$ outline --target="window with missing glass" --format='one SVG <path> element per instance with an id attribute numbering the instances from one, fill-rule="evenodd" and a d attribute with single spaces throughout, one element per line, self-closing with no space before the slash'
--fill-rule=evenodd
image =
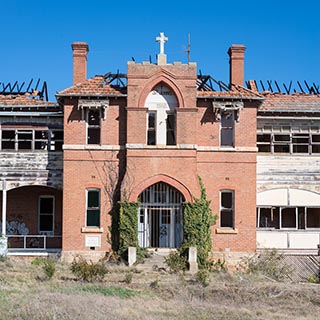
<path id="1" fill-rule="evenodd" d="M 87 199 L 86 220 L 86 226 L 89 227 L 100 227 L 100 190 L 98 189 L 89 189 L 86 191 L 87 195 Z"/>
<path id="2" fill-rule="evenodd" d="M 167 140 L 167 145 L 176 145 L 176 117 L 175 113 L 167 113 L 166 125 L 168 126 L 166 127 L 167 133 L 167 137 L 166 142 Z"/>
<path id="3" fill-rule="evenodd" d="M 274 229 L 293 229 L 297 230 L 304 229 L 320 229 L 320 207 L 288 207 L 271 206 L 269 207 L 257 207 L 257 228 Z"/>
<path id="4" fill-rule="evenodd" d="M 88 109 L 87 112 L 87 144 L 100 144 L 101 138 L 101 113 L 100 109 Z"/>
<path id="5" fill-rule="evenodd" d="M 295 125 L 263 126 L 258 129 L 257 138 L 257 143 L 258 151 L 262 153 L 294 154 L 320 154 L 320 127 L 314 127 L 310 125 L 298 126 L 296 123 Z"/>
<path id="6" fill-rule="evenodd" d="M 42 233 L 49 234 L 53 234 L 54 232 L 54 197 L 52 196 L 40 196 L 39 201 L 39 232 Z"/>
<path id="7" fill-rule="evenodd" d="M 220 145 L 223 146 L 228 146 L 233 147 L 234 145 L 234 117 L 234 111 L 232 110 L 228 111 L 226 110 L 221 110 L 220 113 Z"/>
<path id="8" fill-rule="evenodd" d="M 63 139 L 63 129 L 37 129 L 27 128 L 23 129 L 21 128 L 17 129 L 11 128 L 4 128 L 0 131 L 1 137 L 1 150 L 8 151 L 62 151 Z"/>
<path id="9" fill-rule="evenodd" d="M 156 112 L 148 112 L 147 115 L 147 145 L 156 145 Z"/>
<path id="10" fill-rule="evenodd" d="M 232 190 L 223 190 L 221 191 L 220 192 L 220 227 L 223 228 L 233 228 L 235 227 L 234 220 L 234 191 Z"/>

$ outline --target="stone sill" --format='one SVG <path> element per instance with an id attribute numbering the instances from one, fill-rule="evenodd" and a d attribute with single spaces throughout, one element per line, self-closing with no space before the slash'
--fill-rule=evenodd
<path id="1" fill-rule="evenodd" d="M 81 229 L 81 233 L 103 233 L 103 228 L 95 227 L 82 227 Z"/>
<path id="2" fill-rule="evenodd" d="M 226 229 L 219 228 L 216 229 L 216 234 L 238 234 L 238 229 L 236 228 L 233 229 L 229 228 L 230 229 L 226 228 Z"/>

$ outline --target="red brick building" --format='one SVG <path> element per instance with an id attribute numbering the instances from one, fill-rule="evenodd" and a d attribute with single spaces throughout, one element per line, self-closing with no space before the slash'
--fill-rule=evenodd
<path id="1" fill-rule="evenodd" d="M 244 64 L 245 46 L 233 44 L 228 51 L 230 62 L 230 85 L 198 73 L 196 63 L 167 62 L 164 46 L 167 37 L 159 34 L 160 50 L 155 64 L 148 62 L 128 62 L 126 74 L 106 74 L 87 79 L 86 74 L 89 48 L 86 43 L 76 42 L 72 44 L 74 73 L 74 85 L 56 94 L 58 103 L 45 102 L 41 90 L 14 91 L 12 87 L 4 87 L 0 94 L 1 158 L 0 174 L 2 181 L 1 191 L 2 231 L 9 238 L 9 253 L 30 252 L 38 248 L 42 253 L 58 249 L 67 260 L 77 254 L 98 258 L 111 249 L 110 242 L 111 211 L 113 204 L 121 199 L 141 203 L 138 212 L 138 238 L 140 247 L 163 248 L 179 247 L 183 239 L 183 203 L 199 196 L 200 190 L 198 176 L 202 178 L 213 213 L 219 217 L 212 229 L 213 252 L 231 257 L 254 252 L 256 248 L 275 247 L 282 249 L 315 249 L 320 240 L 320 190 L 318 186 L 320 142 L 320 96 L 317 87 L 307 93 L 278 92 L 258 88 L 255 81 L 244 82 Z"/>
<path id="2" fill-rule="evenodd" d="M 115 75 L 96 76 L 87 80 L 86 76 L 88 44 L 84 43 L 73 43 L 74 75 L 74 85 L 58 93 L 57 97 L 64 109 L 64 140 L 63 225 L 62 250 L 65 255 L 81 252 L 99 255 L 110 249 L 107 237 L 110 220 L 110 194 L 119 188 L 121 195 L 131 201 L 140 201 L 139 218 L 139 244 L 146 247 L 177 247 L 181 244 L 183 222 L 182 203 L 190 200 L 199 195 L 198 175 L 202 178 L 208 197 L 212 202 L 212 211 L 219 216 L 218 223 L 211 229 L 214 251 L 253 252 L 256 247 L 256 113 L 263 99 L 260 95 L 244 87 L 244 56 L 245 48 L 241 45 L 234 45 L 229 49 L 230 63 L 230 88 L 220 83 L 219 91 L 215 91 L 209 84 L 208 78 L 197 76 L 196 63 L 183 64 L 179 62 L 167 63 L 167 58 L 163 51 L 160 35 L 160 52 L 156 64 L 128 62 L 127 83 L 123 86 L 110 81 Z"/>

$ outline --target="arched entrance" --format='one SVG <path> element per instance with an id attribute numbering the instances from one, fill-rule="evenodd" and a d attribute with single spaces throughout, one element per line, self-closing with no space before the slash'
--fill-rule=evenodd
<path id="1" fill-rule="evenodd" d="M 139 195 L 139 201 L 141 204 L 139 210 L 138 229 L 139 247 L 166 248 L 176 248 L 181 245 L 183 238 L 183 209 L 182 204 L 184 201 L 184 197 L 178 190 L 167 184 L 162 182 L 159 182 L 150 186 Z"/>

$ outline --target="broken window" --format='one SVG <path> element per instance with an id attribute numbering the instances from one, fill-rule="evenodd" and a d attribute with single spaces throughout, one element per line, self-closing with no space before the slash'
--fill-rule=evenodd
<path id="1" fill-rule="evenodd" d="M 316 207 L 257 207 L 257 227 L 260 228 L 288 229 L 298 229 L 300 230 L 316 228 L 320 228 L 320 208 Z"/>
<path id="2" fill-rule="evenodd" d="M 281 213 L 281 228 L 297 228 L 297 208 L 292 208 L 288 207 L 290 208 L 282 208 Z"/>
<path id="3" fill-rule="evenodd" d="M 290 148 L 291 138 L 289 134 L 274 134 L 273 138 L 274 148 L 274 152 L 277 153 L 290 153 Z"/>
<path id="4" fill-rule="evenodd" d="M 306 215 L 306 227 L 309 228 L 320 228 L 320 208 L 307 208 Z"/>
<path id="5" fill-rule="evenodd" d="M 265 126 L 257 130 L 261 131 L 257 133 L 257 143 L 258 151 L 262 152 L 298 154 L 320 154 L 320 134 L 318 133 L 316 134 L 311 131 L 315 129 L 312 127 L 302 128 L 295 126 L 290 127 L 288 126 L 273 127 Z M 316 130 L 318 131 L 318 127 Z"/>
<path id="6" fill-rule="evenodd" d="M 87 190 L 87 200 L 86 221 L 86 226 L 90 226 L 99 227 L 100 225 L 100 190 L 98 189 L 89 189 L 91 190 Z"/>
<path id="7" fill-rule="evenodd" d="M 48 141 L 48 131 L 46 130 L 36 130 L 35 133 L 35 138 L 34 149 L 37 150 L 45 150 L 47 149 Z"/>
<path id="8" fill-rule="evenodd" d="M 223 227 L 230 228 L 234 228 L 234 192 L 230 190 L 220 191 L 220 227 L 225 228 Z"/>
<path id="9" fill-rule="evenodd" d="M 280 228 L 279 217 L 279 208 L 275 207 L 272 207 L 268 208 L 258 208 L 258 227 L 263 228 L 271 228 L 278 229 Z"/>
<path id="10" fill-rule="evenodd" d="M 52 196 L 40 196 L 39 201 L 39 232 L 42 233 L 49 234 L 53 234 L 54 230 L 54 197 Z"/>
<path id="11" fill-rule="evenodd" d="M 100 144 L 101 126 L 101 114 L 100 109 L 88 109 L 87 112 L 87 144 Z"/>
<path id="12" fill-rule="evenodd" d="M 1 146 L 2 150 L 15 150 L 15 130 L 2 130 L 2 137 Z"/>
<path id="13" fill-rule="evenodd" d="M 50 146 L 50 150 L 55 151 L 60 151 L 62 150 L 63 142 L 63 130 L 52 130 L 51 133 Z"/>
<path id="14" fill-rule="evenodd" d="M 41 151 L 45 150 L 56 151 L 61 151 L 63 142 L 63 129 L 13 129 L 9 130 L 7 129 L 2 129 L 1 136 L 1 150 L 30 151 Z"/>
<path id="15" fill-rule="evenodd" d="M 149 112 L 147 115 L 147 145 L 156 145 L 156 113 L 154 112 Z"/>
<path id="16" fill-rule="evenodd" d="M 229 111 L 221 110 L 220 129 L 220 145 L 223 146 L 234 146 L 234 111 Z"/>

